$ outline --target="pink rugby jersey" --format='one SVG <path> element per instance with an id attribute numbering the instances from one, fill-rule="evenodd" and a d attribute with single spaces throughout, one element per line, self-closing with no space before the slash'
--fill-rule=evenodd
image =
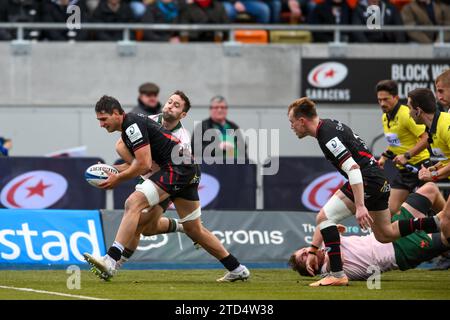
<path id="1" fill-rule="evenodd" d="M 372 233 L 366 236 L 341 236 L 341 251 L 343 259 L 343 268 L 345 273 L 350 280 L 365 280 L 374 273 L 373 269 L 369 269 L 370 266 L 375 266 L 379 268 L 380 272 L 384 272 L 397 269 L 395 257 L 394 247 L 392 243 L 388 243 L 384 244 L 377 241 Z"/>

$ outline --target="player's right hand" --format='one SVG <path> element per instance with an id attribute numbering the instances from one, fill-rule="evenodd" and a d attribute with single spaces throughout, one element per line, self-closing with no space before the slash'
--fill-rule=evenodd
<path id="1" fill-rule="evenodd" d="M 366 230 L 371 227 L 372 222 L 373 224 L 373 220 L 372 218 L 368 212 L 367 208 L 364 206 L 360 206 L 362 207 L 357 207 L 355 217 L 361 229 Z"/>
<path id="2" fill-rule="evenodd" d="M 316 255 L 312 254 L 308 254 L 306 264 L 306 268 L 308 272 L 311 276 L 315 276 L 318 270 L 318 259 Z"/>

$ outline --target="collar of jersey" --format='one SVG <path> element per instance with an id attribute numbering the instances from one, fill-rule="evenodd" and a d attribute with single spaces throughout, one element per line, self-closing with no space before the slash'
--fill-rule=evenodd
<path id="1" fill-rule="evenodd" d="M 431 145 L 433 143 L 433 139 L 432 137 L 435 132 L 436 134 L 437 125 L 439 117 L 440 117 L 441 111 L 437 110 L 436 111 L 433 118 L 430 129 L 428 131 L 428 135 L 429 135 L 428 139 L 428 143 Z"/>
<path id="2" fill-rule="evenodd" d="M 399 108 L 400 109 L 401 104 L 402 103 L 398 102 L 392 111 L 386 114 L 388 121 L 389 121 L 393 120 L 398 112 Z"/>
<path id="3" fill-rule="evenodd" d="M 437 125 L 439 117 L 440 117 L 441 111 L 437 110 L 433 118 L 429 132 L 431 134 L 432 134 L 436 133 Z"/>
<path id="4" fill-rule="evenodd" d="M 181 121 L 179 121 L 175 127 L 171 130 L 169 131 L 173 132 L 179 129 L 180 127 L 181 129 L 182 124 L 181 126 Z M 158 123 L 162 125 L 162 113 L 158 115 Z"/>

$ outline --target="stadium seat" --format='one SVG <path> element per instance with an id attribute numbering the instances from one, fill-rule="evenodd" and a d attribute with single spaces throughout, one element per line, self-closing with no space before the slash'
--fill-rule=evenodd
<path id="1" fill-rule="evenodd" d="M 310 31 L 298 30 L 276 30 L 274 31 L 270 31 L 270 42 L 273 43 L 284 43 L 295 44 L 308 43 L 312 42 L 312 35 Z"/>
<path id="2" fill-rule="evenodd" d="M 245 43 L 268 43 L 268 35 L 267 31 L 263 30 L 236 30 L 235 33 L 235 41 Z"/>

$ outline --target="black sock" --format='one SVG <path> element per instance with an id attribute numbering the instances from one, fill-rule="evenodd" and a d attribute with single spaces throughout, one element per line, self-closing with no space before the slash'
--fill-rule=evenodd
<path id="1" fill-rule="evenodd" d="M 123 256 L 128 259 L 131 258 L 132 254 L 133 256 L 134 251 L 127 248 L 124 248 L 124 252 L 123 250 L 122 255 Z"/>
<path id="2" fill-rule="evenodd" d="M 343 266 L 341 257 L 340 244 L 340 238 L 338 230 L 336 225 L 333 225 L 320 230 L 324 241 L 325 248 L 329 248 L 328 251 L 328 255 L 330 262 L 330 268 L 332 272 L 343 272 Z"/>
<path id="3" fill-rule="evenodd" d="M 121 254 L 122 254 L 119 248 L 112 246 L 108 249 L 108 250 L 107 254 L 116 261 L 120 260 Z"/>
<path id="4" fill-rule="evenodd" d="M 171 233 L 175 232 L 177 227 L 177 223 L 176 223 L 175 219 L 171 218 L 168 218 L 169 222 L 169 224 L 168 228 L 167 233 Z"/>
<path id="5" fill-rule="evenodd" d="M 428 217 L 426 218 L 418 218 L 406 220 L 399 220 L 398 225 L 401 237 L 404 237 L 418 230 L 422 230 L 428 233 L 434 233 L 439 232 L 439 229 L 434 218 L 435 217 Z"/>
<path id="6" fill-rule="evenodd" d="M 231 254 L 226 257 L 220 260 L 220 261 L 228 271 L 231 271 L 237 268 L 240 264 L 238 260 Z"/>

